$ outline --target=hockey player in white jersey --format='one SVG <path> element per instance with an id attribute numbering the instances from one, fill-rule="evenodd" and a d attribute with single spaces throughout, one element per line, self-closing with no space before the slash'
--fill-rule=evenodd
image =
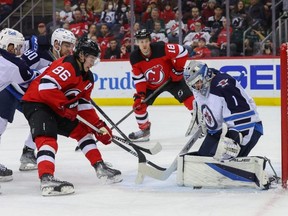
<path id="1" fill-rule="evenodd" d="M 46 67 L 53 61 L 63 56 L 69 55 L 71 53 L 76 41 L 74 34 L 70 31 L 62 28 L 57 28 L 53 33 L 51 39 L 51 50 L 47 51 L 31 49 L 25 51 L 22 57 L 31 69 L 40 70 Z M 5 130 L 8 122 L 12 123 L 16 109 L 21 110 L 20 101 L 28 86 L 23 87 L 13 83 L 3 90 L 0 94 L 0 103 L 5 105 L 1 106 L 0 111 L 0 116 L 2 117 L 2 121 L 0 121 L 0 128 L 2 128 L 2 135 Z M 36 157 L 34 151 L 36 147 L 34 143 L 30 134 L 24 144 L 23 152 L 20 159 L 20 163 L 19 171 L 26 171 L 33 170 L 37 169 Z"/>
<path id="2" fill-rule="evenodd" d="M 247 156 L 256 144 L 263 133 L 262 123 L 260 119 L 253 100 L 245 91 L 239 82 L 229 75 L 212 68 L 208 68 L 206 64 L 201 62 L 191 61 L 185 70 L 185 78 L 188 85 L 192 90 L 199 109 L 207 128 L 207 134 L 201 146 L 196 154 L 200 156 L 209 156 L 220 161 L 238 157 L 242 157 Z"/>
<path id="3" fill-rule="evenodd" d="M 21 49 L 24 43 L 24 39 L 23 35 L 19 32 L 13 29 L 5 28 L 0 33 L 0 93 L 2 93 L 2 90 L 10 84 L 15 83 L 22 87 L 26 86 L 34 79 L 36 75 L 29 67 L 26 62 L 17 56 L 21 55 Z M 6 105 L 6 101 L 2 101 L 0 108 L 0 140 L 2 135 L 6 128 L 8 120 L 5 115 L 1 115 L 3 110 Z M 0 164 L 0 181 L 7 181 L 12 180 L 12 170 L 6 168 L 4 165 Z"/>

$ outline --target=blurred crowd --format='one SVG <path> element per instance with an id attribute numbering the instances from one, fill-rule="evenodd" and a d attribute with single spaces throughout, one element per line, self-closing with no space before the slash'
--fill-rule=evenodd
<path id="1" fill-rule="evenodd" d="M 225 4 L 226 0 L 181 0 L 181 6 L 182 10 L 179 11 L 177 0 L 134 0 L 134 11 L 135 18 L 131 17 L 130 0 L 63 0 L 63 7 L 54 13 L 56 24 L 52 21 L 47 23 L 41 21 L 38 24 L 38 34 L 41 43 L 49 45 L 49 37 L 56 28 L 62 27 L 70 30 L 75 34 L 76 38 L 87 37 L 98 42 L 101 48 L 102 59 L 128 59 L 131 51 L 131 21 L 134 20 L 133 25 L 133 32 L 143 28 L 147 29 L 151 32 L 152 41 L 163 41 L 167 43 L 175 43 L 183 44 L 188 50 L 191 58 L 201 58 L 227 56 L 227 47 L 229 46 L 231 56 L 272 55 L 273 46 L 270 38 L 266 38 L 272 30 L 272 13 L 271 8 L 272 4 L 272 0 L 230 0 L 228 7 Z M 285 2 L 280 10 L 276 12 L 276 18 L 283 14 L 287 14 L 288 9 Z M 229 19 L 226 19 L 226 7 L 229 8 Z M 13 0 L 8 0 L 5 2 L 13 2 Z M 265 43 L 260 43 L 265 39 Z"/>

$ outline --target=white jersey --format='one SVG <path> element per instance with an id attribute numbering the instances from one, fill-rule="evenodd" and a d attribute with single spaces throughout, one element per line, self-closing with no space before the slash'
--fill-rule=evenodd
<path id="1" fill-rule="evenodd" d="M 31 71 L 29 67 L 26 63 L 25 61 L 18 57 L 17 57 L 13 54 L 7 52 L 6 50 L 0 49 L 0 92 L 10 84 L 12 83 L 16 83 L 22 85 L 24 85 L 28 83 L 33 80 L 35 76 L 33 71 Z"/>
<path id="2" fill-rule="evenodd" d="M 200 109 L 205 121 L 207 128 L 207 132 L 211 134 L 217 133 L 218 131 L 222 129 L 222 124 L 226 123 L 229 129 L 234 129 L 242 133 L 243 137 L 243 141 L 242 145 L 246 145 L 249 141 L 255 127 L 257 129 L 257 123 L 261 121 L 258 114 L 254 101 L 251 97 L 247 95 L 240 83 L 238 82 L 228 74 L 218 72 L 211 82 L 210 91 L 207 97 L 203 96 L 199 91 L 192 89 L 197 103 Z M 263 133 L 262 128 L 258 131 Z"/>

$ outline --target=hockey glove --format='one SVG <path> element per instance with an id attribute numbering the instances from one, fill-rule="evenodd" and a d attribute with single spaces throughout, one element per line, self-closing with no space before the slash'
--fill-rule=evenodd
<path id="1" fill-rule="evenodd" d="M 77 109 L 78 104 L 78 100 L 75 101 L 71 100 L 64 104 L 61 108 L 63 111 L 63 112 L 62 116 L 72 121 L 74 121 L 75 120 L 78 113 L 78 107 Z"/>
<path id="2" fill-rule="evenodd" d="M 226 137 L 227 131 L 227 126 L 224 122 L 222 128 L 222 133 L 220 138 L 216 152 L 213 158 L 216 160 L 220 161 L 229 160 L 237 157 L 240 152 L 241 148 L 239 144 L 234 140 L 230 138 Z M 242 136 L 240 132 L 239 134 L 239 138 L 240 144 L 242 141 Z"/>
<path id="3" fill-rule="evenodd" d="M 147 105 L 148 104 L 144 103 L 143 102 L 145 98 L 145 93 L 141 92 L 139 93 L 135 93 L 133 97 L 134 99 L 133 109 L 137 110 L 138 111 L 142 110 L 146 110 L 147 106 Z"/>
<path id="4" fill-rule="evenodd" d="M 177 71 L 176 69 L 172 69 L 172 72 L 170 73 L 172 81 L 173 82 L 178 82 L 182 80 L 183 76 L 183 70 L 181 71 Z"/>
<path id="5" fill-rule="evenodd" d="M 95 127 L 96 127 L 102 132 L 100 133 L 95 132 L 95 136 L 97 140 L 98 140 L 104 144 L 107 145 L 111 143 L 112 139 L 112 133 L 111 129 L 107 126 L 105 122 L 101 120 L 100 120 L 96 123 Z"/>

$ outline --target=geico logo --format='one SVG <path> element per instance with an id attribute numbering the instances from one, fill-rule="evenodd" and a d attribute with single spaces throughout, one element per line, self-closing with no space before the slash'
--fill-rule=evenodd
<path id="1" fill-rule="evenodd" d="M 271 65 L 250 65 L 246 68 L 245 66 L 241 65 L 230 65 L 222 66 L 220 69 L 221 72 L 229 73 L 229 74 L 239 80 L 242 86 L 245 88 L 249 87 L 252 90 L 280 90 L 280 65 L 273 65 L 269 64 Z M 242 74 L 244 74 L 243 78 Z"/>
<path id="2" fill-rule="evenodd" d="M 119 71 L 119 78 L 118 76 L 110 77 L 99 77 L 98 74 L 94 73 L 93 75 L 94 75 L 95 88 L 99 90 L 104 90 L 108 89 L 115 90 L 124 89 L 122 90 L 130 89 L 134 89 L 135 87 L 135 86 L 132 79 L 131 72 L 120 73 Z"/>

